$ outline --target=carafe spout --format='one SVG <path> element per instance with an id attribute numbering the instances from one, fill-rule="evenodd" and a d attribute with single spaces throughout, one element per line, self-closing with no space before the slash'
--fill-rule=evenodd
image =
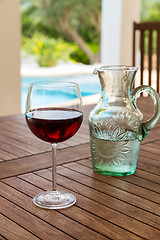
<path id="1" fill-rule="evenodd" d="M 137 71 L 137 67 L 124 66 L 118 65 L 120 66 L 103 66 L 99 68 L 95 68 L 93 73 L 96 74 L 98 74 L 99 79 L 102 89 L 103 92 L 105 92 L 105 95 L 115 97 L 125 97 L 129 96 L 132 89 L 133 84 L 133 80 L 135 75 Z"/>

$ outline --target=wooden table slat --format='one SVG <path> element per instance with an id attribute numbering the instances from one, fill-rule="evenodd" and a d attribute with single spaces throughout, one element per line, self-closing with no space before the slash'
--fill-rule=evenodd
<path id="1" fill-rule="evenodd" d="M 111 185 L 133 194 L 141 197 L 152 201 L 156 203 L 160 204 L 160 201 L 159 194 L 154 192 L 150 190 L 145 189 L 145 192 L 141 186 L 134 185 L 133 183 L 129 183 L 125 181 L 125 177 L 119 177 L 119 181 L 118 182 L 115 176 L 115 178 L 111 177 L 106 178 L 106 177 L 97 173 L 93 172 L 94 171 L 89 169 L 92 168 L 90 166 L 91 164 L 89 160 L 81 160 L 76 163 L 72 164 L 72 169 L 79 172 L 96 179 L 103 182 Z M 89 164 L 89 168 L 85 164 L 86 162 L 88 166 Z M 81 165 L 83 166 L 79 166 L 79 164 Z M 83 172 L 82 170 L 83 168 Z"/>
<path id="2" fill-rule="evenodd" d="M 0 201 L 3 207 L 3 210 L 1 207 L 2 214 L 9 218 L 11 218 L 11 220 L 17 223 L 22 227 L 31 232 L 37 237 L 41 239 L 48 239 L 52 240 L 54 235 L 54 239 L 57 240 L 61 239 L 64 240 L 64 239 L 68 240 L 72 239 L 72 238 L 55 228 L 49 224 L 33 215 L 21 208 L 9 201 L 1 197 L 0 196 Z"/>
<path id="3" fill-rule="evenodd" d="M 93 183 L 93 178 L 91 178 L 85 175 L 81 174 L 83 171 L 80 173 L 73 171 L 76 169 L 72 168 L 73 164 L 67 164 L 67 168 L 61 167 L 59 165 L 58 169 L 58 173 L 62 174 L 72 179 L 82 183 L 85 185 L 92 187 L 97 190 L 108 195 L 120 200 L 126 199 L 125 200 L 126 202 L 132 204 L 132 205 L 136 205 L 138 201 L 138 206 L 143 209 L 148 211 L 153 212 L 158 215 L 160 215 L 160 207 L 158 204 L 154 204 L 151 202 L 147 200 L 141 198 L 137 196 L 124 191 L 120 189 L 114 187 L 106 183 L 97 181 L 98 180 L 94 179 L 94 183 L 93 186 L 90 186 L 90 181 L 92 181 Z"/>
<path id="4" fill-rule="evenodd" d="M 3 185 L 3 191 L 1 191 L 2 187 L 2 182 L 0 185 L 0 195 L 17 204 L 21 207 L 26 209 L 26 210 L 32 214 L 37 216 L 58 229 L 73 237 L 74 238 L 78 239 L 82 239 L 82 235 L 85 239 L 94 239 L 101 240 L 108 239 L 104 236 L 81 224 L 66 216 L 60 211 L 47 211 L 37 207 L 32 204 L 31 198 L 12 188 L 4 184 Z M 72 208 L 70 208 L 73 214 L 74 214 L 74 212 Z M 56 218 L 56 221 L 53 221 L 54 218 Z M 37 193 L 41 190 L 39 189 L 38 189 Z M 120 235 L 119 234 L 119 238 L 116 239 L 120 239 Z"/>
<path id="5" fill-rule="evenodd" d="M 108 238 L 112 236 L 112 232 L 119 234 L 125 234 L 124 240 L 125 239 L 139 239 L 139 237 L 134 235 L 130 233 L 132 228 L 135 234 L 137 234 L 137 232 L 141 233 L 143 237 L 153 233 L 154 229 L 143 224 L 136 220 L 127 218 L 125 215 L 119 213 L 119 214 L 115 211 L 104 206 L 103 207 L 103 211 L 98 214 L 96 209 L 101 209 L 101 204 L 95 203 L 95 202 L 83 197 L 82 195 L 78 195 L 74 193 L 76 195 L 79 200 L 76 205 L 80 208 L 76 209 L 78 208 L 71 210 L 72 209 L 63 210 L 63 214 L 66 214 L 72 218 L 76 219 L 76 221 L 80 221 L 84 214 L 84 218 L 88 221 L 84 221 L 82 222 L 88 224 L 90 219 L 91 222 L 95 222 L 93 227 L 93 223 L 92 224 L 92 229 L 94 226 L 98 227 L 97 231 L 102 231 L 101 233 L 107 234 Z M 19 186 L 19 190 L 24 192 L 23 186 L 25 185 L 26 192 L 31 196 L 33 197 L 36 191 L 32 191 L 32 187 L 30 184 L 31 181 L 34 186 L 39 186 L 39 185 L 45 189 L 52 185 L 47 181 L 44 181 L 44 179 L 32 174 L 27 174 L 20 177 L 28 182 L 25 184 L 19 180 L 15 178 L 10 180 L 8 179 L 4 180 L 7 184 L 11 185 L 17 188 L 17 184 Z M 87 210 L 87 212 L 92 212 L 93 214 L 93 209 L 95 209 L 93 218 L 92 220 L 92 215 L 88 215 L 88 217 L 86 216 L 86 212 L 83 211 L 84 207 L 85 205 L 85 210 Z M 108 222 L 110 219 L 115 225 L 111 225 L 112 224 Z M 122 229 L 115 226 L 119 224 L 122 228 Z M 105 229 L 102 228 L 101 224 L 105 225 Z M 115 239 L 119 238 L 119 236 L 114 235 Z M 129 232 L 125 231 L 124 228 L 129 230 Z M 119 239 L 123 239 L 122 235 Z M 105 224 L 104 220 L 108 221 Z M 97 219 L 96 216 L 101 217 Z M 62 187 L 59 189 L 64 190 Z M 71 214 L 73 213 L 74 215 Z M 104 219 L 103 221 L 101 220 Z M 135 231 L 136 228 L 136 233 Z"/>
<path id="6" fill-rule="evenodd" d="M 6 217 L 4 216 L 0 213 L 0 233 L 6 238 L 10 240 L 19 240 L 23 239 L 30 240 L 36 240 L 40 239 L 38 238 L 23 228 Z"/>
<path id="7" fill-rule="evenodd" d="M 4 240 L 35 239 L 47 240 L 52 239 L 68 240 L 72 239 L 85 240 L 104 240 L 102 239 L 119 240 L 160 239 L 160 160 L 160 119 L 146 138 L 141 143 L 140 153 L 136 173 L 129 176 L 118 177 L 104 176 L 93 171 L 91 159 L 89 130 L 88 121 L 88 115 L 94 105 L 86 105 L 84 108 L 84 116 L 82 125 L 78 132 L 70 139 L 59 144 L 57 150 L 57 186 L 59 190 L 68 191 L 75 195 L 77 199 L 76 204 L 70 208 L 58 210 L 46 210 L 36 207 L 32 202 L 33 196 L 42 191 L 51 189 L 51 146 L 37 138 L 31 133 L 27 126 L 24 114 L 0 117 L 0 125 L 1 129 L 0 136 L 0 239 Z M 152 116 L 153 108 L 153 102 L 147 97 L 142 97 L 138 99 L 138 106 L 142 110 L 145 121 Z"/>
<path id="8" fill-rule="evenodd" d="M 28 138 L 25 136 L 21 136 L 17 134 L 9 132 L 5 131 L 7 130 L 1 129 L 1 131 L 0 135 L 3 135 L 2 140 L 5 139 L 3 140 L 7 139 L 9 145 L 10 143 L 13 146 L 17 147 L 26 151 L 30 153 L 31 154 L 37 154 L 44 151 L 41 150 L 39 149 L 38 148 L 31 145 L 30 144 L 30 139 L 26 139 Z"/>
<path id="9" fill-rule="evenodd" d="M 154 155 L 148 152 L 141 150 L 140 153 L 138 163 L 141 162 L 147 165 L 154 166 L 152 167 L 157 167 L 159 170 L 159 161 L 157 160 L 159 157 L 158 153 L 157 156 L 155 153 Z"/>
<path id="10" fill-rule="evenodd" d="M 63 184 L 64 187 L 68 188 L 73 191 L 77 192 L 83 196 L 97 202 L 101 204 L 117 211 L 121 213 L 134 218 L 135 219 L 142 221 L 143 218 L 145 218 L 144 222 L 150 225 L 159 229 L 159 225 L 158 221 L 159 217 L 155 216 L 151 213 L 145 211 L 139 208 L 138 211 L 135 206 L 129 204 L 117 199 L 114 199 L 113 197 L 100 192 L 95 189 L 91 188 L 88 186 L 82 184 L 77 181 L 69 179 L 69 178 L 62 175 L 60 177 L 58 174 L 58 182 L 61 186 Z M 51 174 L 50 172 L 49 174 L 47 170 L 42 170 L 35 173 L 39 175 L 40 176 L 46 178 L 47 180 L 51 179 Z M 114 204 L 113 206 L 113 202 L 114 200 Z"/>
<path id="11" fill-rule="evenodd" d="M 6 238 L 4 238 L 0 233 L 0 240 L 6 240 Z"/>

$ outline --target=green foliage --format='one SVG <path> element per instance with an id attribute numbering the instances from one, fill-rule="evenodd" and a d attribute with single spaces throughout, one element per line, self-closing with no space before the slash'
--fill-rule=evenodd
<path id="1" fill-rule="evenodd" d="M 42 34 L 43 33 L 36 33 L 30 38 L 24 37 L 23 40 L 23 47 L 24 49 L 27 53 L 35 56 L 37 61 L 39 65 L 43 67 L 47 67 L 56 65 L 59 60 L 63 60 L 66 61 L 70 60 L 70 54 L 74 51 L 75 47 L 70 44 L 65 42 L 61 39 L 57 39 L 51 38 Z"/>
<path id="2" fill-rule="evenodd" d="M 25 0 L 21 0 L 21 14 L 22 32 L 22 36 L 29 37 L 31 37 L 34 33 L 34 32 L 38 30 L 40 23 L 40 18 L 36 13 L 36 8 L 37 10 L 35 3 L 34 5 L 34 1 L 32 1 L 32 4 L 30 0 L 28 2 Z"/>
<path id="3" fill-rule="evenodd" d="M 158 0 L 142 0 L 141 3 L 141 20 L 144 21 L 160 21 L 160 1 Z"/>
<path id="4" fill-rule="evenodd" d="M 72 0 L 50 0 L 46 1 L 40 0 L 40 5 L 39 3 L 38 9 L 40 13 L 43 20 L 43 24 L 50 29 L 54 27 L 58 32 L 62 33 L 65 38 L 66 36 L 62 31 L 64 27 L 69 26 L 70 29 L 75 30 L 76 30 L 86 42 L 99 42 L 99 35 L 100 29 L 101 27 L 99 23 L 101 16 L 101 0 L 78 0 L 80 1 Z"/>
<path id="5" fill-rule="evenodd" d="M 33 0 L 21 0 L 21 12 L 22 36 L 25 37 L 32 37 L 32 35 L 36 32 L 40 32 L 47 35 L 48 36 L 56 38 L 62 37 L 62 35 L 57 32 L 54 27 L 50 28 L 50 29 L 45 26 L 44 25 L 40 15 L 39 14 L 37 10 L 37 6 L 34 4 L 37 3 Z"/>
<path id="6" fill-rule="evenodd" d="M 149 47 L 148 49 L 149 39 L 149 31 L 145 31 L 144 44 L 144 50 L 145 54 L 148 54 L 148 51 Z M 152 49 L 153 53 L 156 53 L 157 46 L 156 45 L 156 40 L 157 36 L 156 31 L 153 31 L 152 35 L 153 33 L 152 37 L 153 41 L 152 39 L 153 42 L 152 45 Z"/>
<path id="7" fill-rule="evenodd" d="M 158 0 L 152 0 L 148 1 L 146 0 L 142 0 L 141 3 L 141 18 L 142 22 L 151 21 L 160 21 L 160 1 Z M 146 31 L 145 34 L 145 41 L 144 48 L 146 55 L 148 52 L 148 45 L 149 41 L 148 40 L 148 36 L 149 32 Z M 153 31 L 153 53 L 157 52 L 156 51 L 156 40 L 157 36 L 155 31 Z"/>
<path id="8" fill-rule="evenodd" d="M 86 48 L 88 41 L 91 45 L 91 43 L 99 44 L 100 40 L 100 34 L 101 26 L 100 22 L 101 16 L 101 0 L 78 0 L 80 1 L 72 0 L 21 0 L 22 27 L 22 32 L 23 36 L 31 38 L 34 33 L 38 31 L 50 37 L 55 38 L 62 38 L 68 41 L 76 44 L 78 39 L 74 39 L 72 32 L 76 32 L 78 36 L 81 43 L 76 49 L 73 58 L 77 61 L 81 61 L 87 63 L 89 63 L 91 56 L 87 56 L 84 52 Z"/>
<path id="9" fill-rule="evenodd" d="M 73 53 L 71 55 L 71 59 L 72 59 L 77 62 L 80 62 L 85 64 L 89 64 L 90 62 L 88 56 L 76 45 L 75 44 L 75 49 Z M 97 53 L 99 50 L 99 45 L 94 43 L 88 43 L 89 48 L 95 53 Z"/>
<path id="10" fill-rule="evenodd" d="M 77 45 L 75 50 L 71 55 L 71 59 L 75 61 L 76 62 L 80 62 L 85 64 L 89 64 L 89 59 L 87 55 L 86 55 Z"/>
<path id="11" fill-rule="evenodd" d="M 30 34 L 30 29 L 34 29 L 36 32 L 36 27 L 38 27 L 38 32 L 41 28 L 42 31 L 48 29 L 48 34 L 50 31 L 52 32 L 61 34 L 61 36 L 65 37 L 61 30 L 64 24 L 68 25 L 73 29 L 77 31 L 83 37 L 86 42 L 94 42 L 99 43 L 99 35 L 100 27 L 99 20 L 101 16 L 101 0 L 79 0 L 78 2 L 75 0 L 21 0 L 22 25 L 22 31 L 24 27 L 25 29 L 24 33 L 26 37 L 27 32 L 27 28 Z"/>
<path id="12" fill-rule="evenodd" d="M 88 43 L 88 45 L 90 48 L 94 53 L 98 53 L 99 49 L 99 44 L 95 43 Z"/>
<path id="13" fill-rule="evenodd" d="M 160 2 L 154 2 L 152 5 L 152 6 L 149 11 L 149 17 L 151 21 L 160 21 Z"/>
<path id="14" fill-rule="evenodd" d="M 86 26 L 81 27 L 79 30 L 79 32 L 82 37 L 85 41 L 85 42 L 90 43 L 100 44 L 99 43 L 100 39 L 99 34 L 95 31 L 93 27 L 89 26 L 88 27 L 86 23 Z"/>

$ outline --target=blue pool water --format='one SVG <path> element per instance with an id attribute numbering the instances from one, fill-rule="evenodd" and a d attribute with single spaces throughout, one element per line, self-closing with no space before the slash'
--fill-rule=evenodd
<path id="1" fill-rule="evenodd" d="M 74 76 L 70 76 L 52 77 L 22 77 L 21 82 L 21 109 L 23 113 L 25 110 L 25 105 L 27 96 L 28 88 L 30 84 L 30 83 L 35 82 L 49 80 L 59 80 L 76 82 L 79 85 L 82 97 L 83 97 L 100 93 L 100 84 L 98 79 L 96 75 L 78 75 Z M 60 94 L 56 96 L 58 100 L 58 97 L 61 98 Z"/>

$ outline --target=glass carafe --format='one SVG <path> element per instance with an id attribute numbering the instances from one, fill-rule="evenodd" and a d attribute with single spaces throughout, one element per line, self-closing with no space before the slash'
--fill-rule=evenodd
<path id="1" fill-rule="evenodd" d="M 137 67 L 121 66 L 104 66 L 100 68 L 96 68 L 93 72 L 98 74 L 101 86 L 101 95 L 98 103 L 89 114 L 90 141 L 91 147 L 91 152 L 93 167 L 95 171 L 105 175 L 121 176 L 133 174 L 135 172 L 139 155 L 140 143 L 147 135 L 151 129 L 157 122 L 160 114 L 159 96 L 155 90 L 149 86 L 143 85 L 133 89 L 134 78 L 137 71 Z M 143 122 L 143 116 L 136 105 L 136 101 L 139 94 L 144 91 L 148 92 L 154 103 L 154 113 L 151 119 L 146 122 Z"/>

